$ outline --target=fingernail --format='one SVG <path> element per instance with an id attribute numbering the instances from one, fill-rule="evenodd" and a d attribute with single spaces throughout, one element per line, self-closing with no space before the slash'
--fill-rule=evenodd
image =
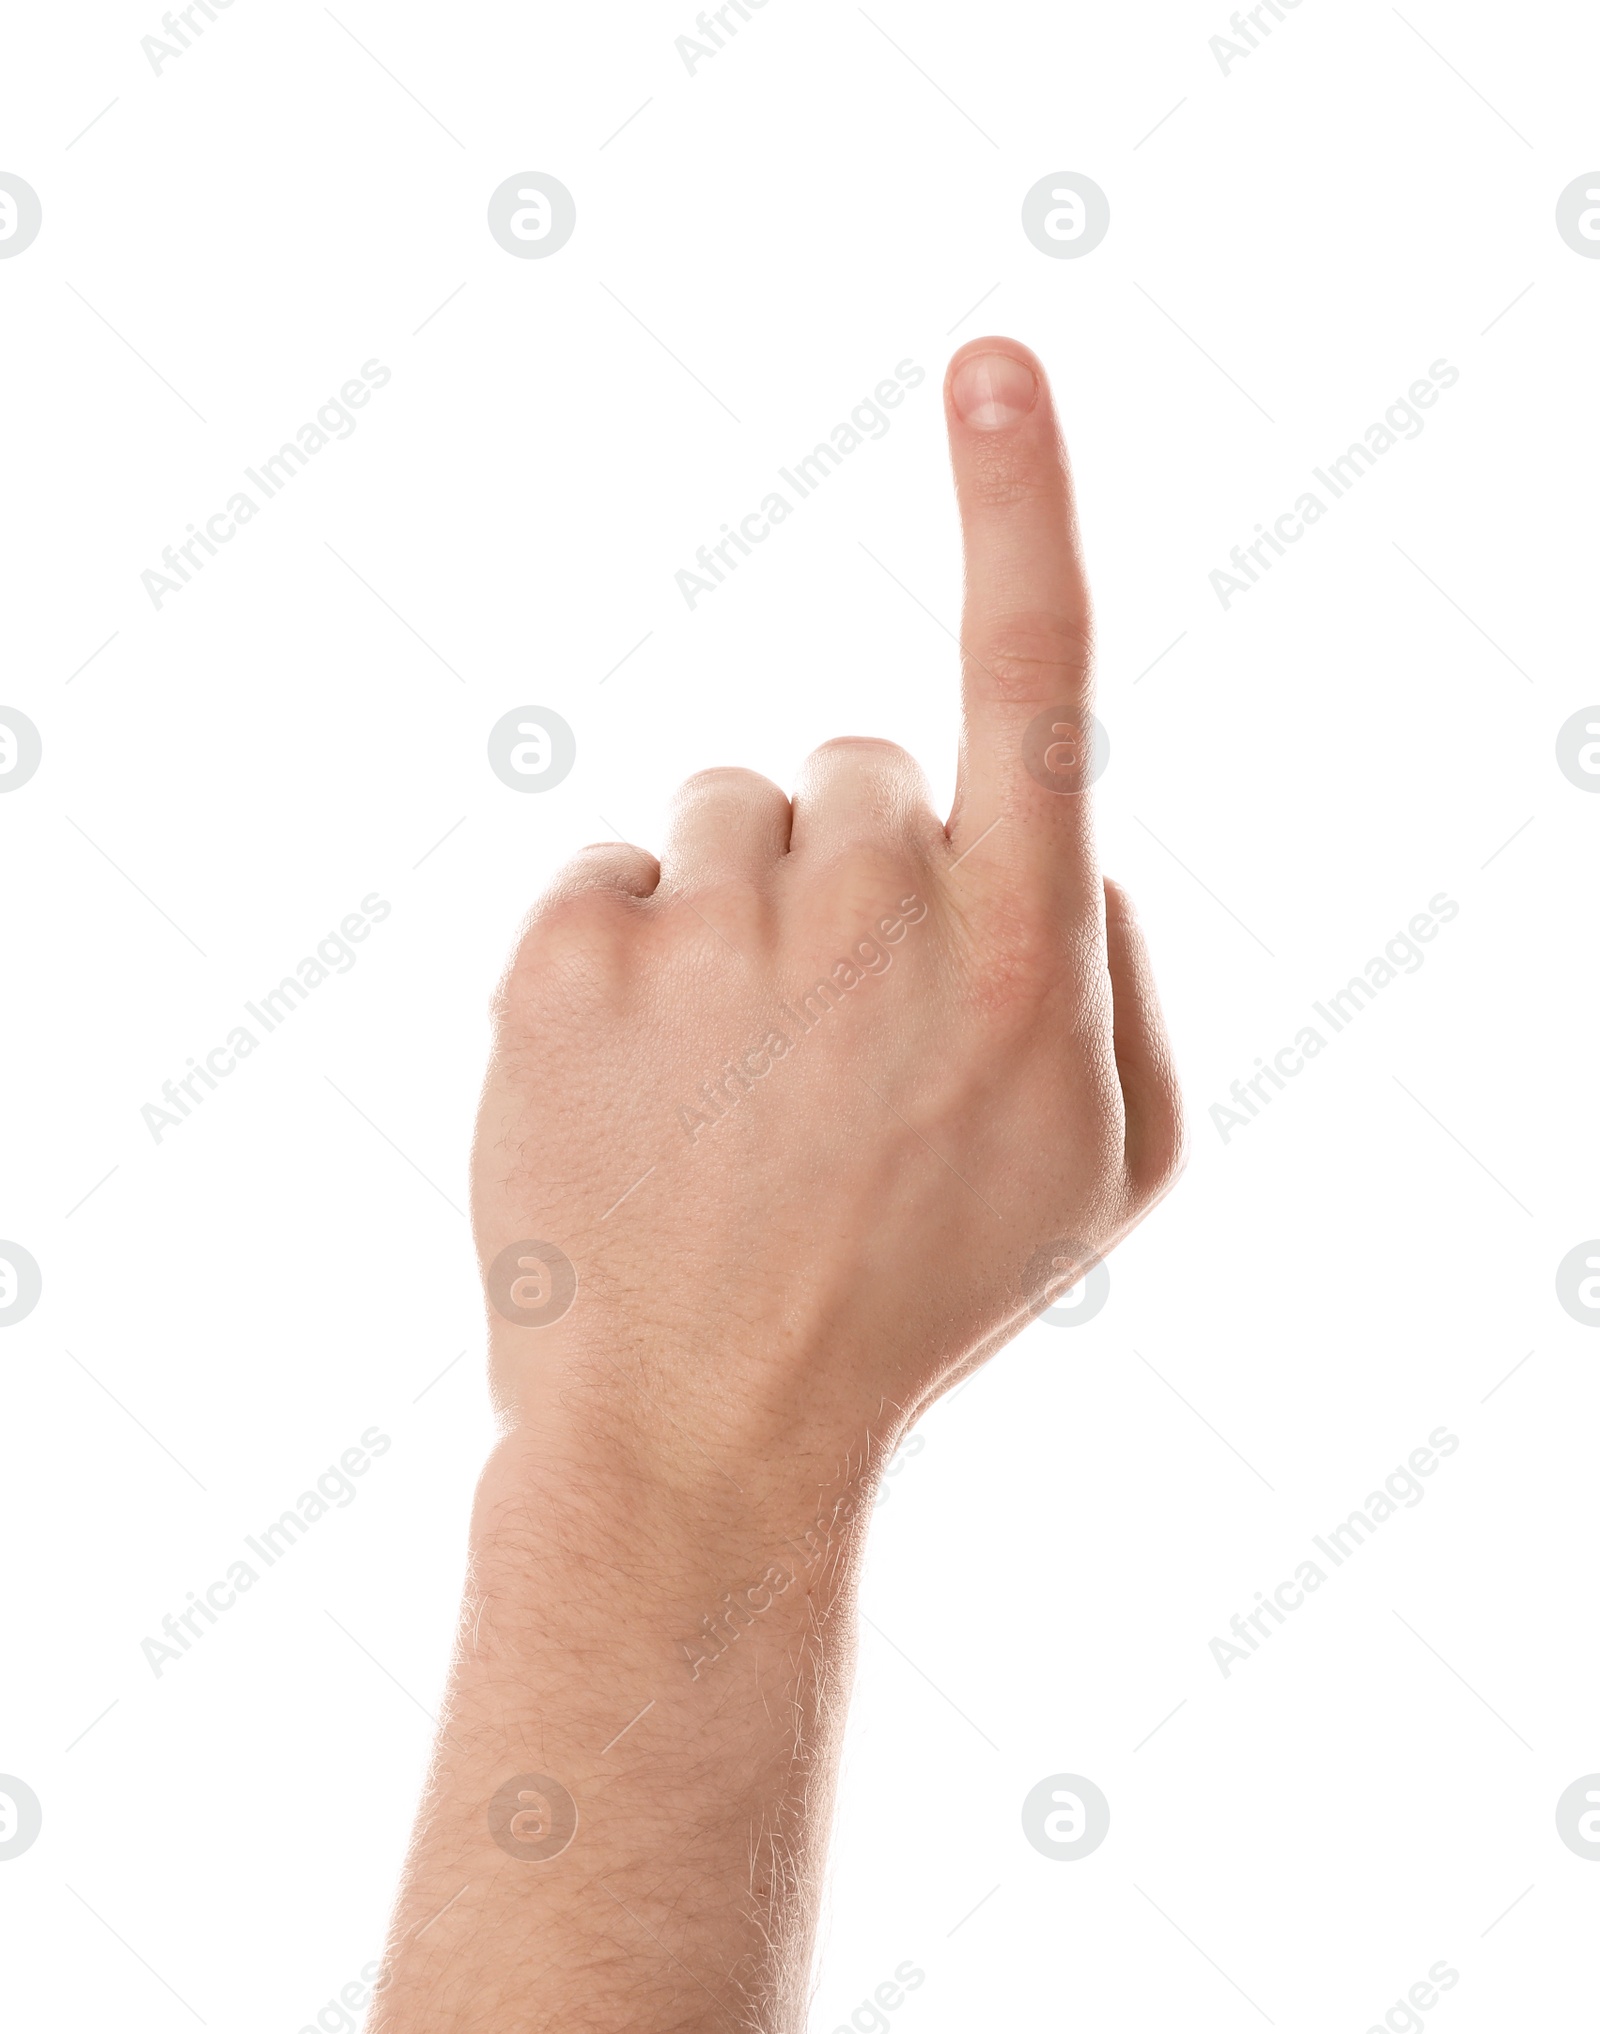
<path id="1" fill-rule="evenodd" d="M 974 355 L 963 361 L 954 378 L 951 391 L 954 408 L 963 422 L 976 429 L 992 432 L 1008 428 L 1020 421 L 1033 407 L 1038 393 L 1038 382 L 1029 365 L 1014 356 L 998 353 Z"/>

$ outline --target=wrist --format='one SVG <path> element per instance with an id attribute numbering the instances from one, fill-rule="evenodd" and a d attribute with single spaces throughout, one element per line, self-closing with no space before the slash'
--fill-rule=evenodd
<path id="1" fill-rule="evenodd" d="M 735 1551 L 793 1548 L 821 1530 L 831 1542 L 848 1539 L 847 1523 L 868 1514 L 879 1479 L 910 1422 L 899 1407 L 880 1402 L 873 1420 L 856 1403 L 833 1404 L 810 1362 L 784 1365 L 805 1374 L 793 1389 L 774 1367 L 741 1353 L 594 1346 L 565 1340 L 531 1349 L 520 1339 L 491 1348 L 492 1389 L 502 1434 L 486 1467 L 485 1492 L 514 1507 L 521 1494 L 537 1489 L 552 1504 L 573 1509 L 583 1521 L 628 1518 L 640 1533 L 669 1547 L 680 1539 Z"/>
<path id="2" fill-rule="evenodd" d="M 896 1444 L 856 1434 L 853 1450 L 824 1431 L 786 1435 L 781 1447 L 738 1446 L 727 1422 L 700 1435 L 679 1415 L 616 1395 L 601 1410 L 562 1400 L 519 1406 L 493 1447 L 479 1479 L 470 1528 L 474 1563 L 510 1553 L 559 1595 L 571 1590 L 581 1569 L 600 1568 L 619 1613 L 636 1597 L 644 1614 L 632 1627 L 641 1638 L 658 1624 L 697 1630 L 731 1594 L 736 1604 L 766 1575 L 775 1594 L 805 1596 L 820 1610 L 847 1587 L 857 1567 L 881 1472 Z"/>

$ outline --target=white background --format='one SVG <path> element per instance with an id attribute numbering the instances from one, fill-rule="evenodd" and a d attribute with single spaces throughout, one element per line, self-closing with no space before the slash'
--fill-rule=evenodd
<path id="1" fill-rule="evenodd" d="M 688 10 L 239 1 L 157 77 L 139 48 L 156 15 L 104 1 L 11 13 L 0 85 L 0 164 L 39 191 L 44 231 L 1 271 L 0 535 L 7 645 L 0 696 L 42 730 L 41 771 L 0 805 L 7 999 L 0 1230 L 41 1262 L 43 1301 L 0 1339 L 5 1666 L 0 1761 L 42 1799 L 44 1834 L 0 1873 L 8 2025 L 295 2034 L 377 1955 L 447 1658 L 469 1493 L 488 1433 L 464 1171 L 490 991 L 520 912 L 568 851 L 614 831 L 655 846 L 671 788 L 694 767 L 738 761 L 788 783 L 811 746 L 847 731 L 897 738 L 950 790 L 960 576 L 937 385 L 951 347 L 992 329 L 1045 356 L 1070 438 L 1102 632 L 1103 858 L 1142 906 L 1191 1103 L 1195 1153 L 1181 1188 L 1114 1257 L 1109 1305 L 1075 1330 L 1039 1324 L 926 1422 L 877 1519 L 813 2027 L 832 2031 L 907 1957 L 927 1973 L 892 2026 L 1366 2030 L 1442 1957 L 1461 1975 L 1425 2018 L 1448 2033 L 1566 2024 L 1588 1993 L 1600 1872 L 1557 1839 L 1556 1796 L 1600 1765 L 1593 1594 L 1600 1338 L 1557 1306 L 1555 1264 L 1599 1228 L 1594 1162 L 1595 839 L 1600 807 L 1556 770 L 1556 729 L 1600 696 L 1594 653 L 1597 264 L 1557 237 L 1556 195 L 1597 161 L 1592 10 L 1307 0 L 1226 77 L 1208 47 L 1221 7 L 771 2 L 692 77 L 673 47 Z M 928 379 L 727 585 L 689 611 L 673 576 L 905 358 Z M 139 1110 L 372 891 L 394 908 L 339 975 L 159 1145 Z M 139 1645 L 374 1423 L 394 1444 L 338 1508 L 158 1680 Z M 1268 578 L 1224 612 L 1207 578 L 1438 359 L 1461 379 Z M 1442 1423 L 1461 1447 L 1292 1622 L 1224 1680 L 1208 1646 Z M 139 578 L 371 358 L 393 380 L 191 585 L 155 610 Z M 1225 1143 L 1207 1113 L 1441 890 L 1460 915 L 1286 1093 Z M 523 704 L 554 707 L 577 731 L 577 768 L 548 795 L 517 796 L 485 766 L 489 725 Z M 1041 1858 L 1021 1834 L 1023 1795 L 1061 1771 L 1092 1777 L 1112 1803 L 1109 1840 L 1078 1864 Z M 531 168 L 571 188 L 578 231 L 550 260 L 512 260 L 485 230 L 489 191 Z M 1048 260 L 1019 229 L 1023 192 L 1063 168 L 1104 186 L 1113 224 L 1091 257 Z"/>

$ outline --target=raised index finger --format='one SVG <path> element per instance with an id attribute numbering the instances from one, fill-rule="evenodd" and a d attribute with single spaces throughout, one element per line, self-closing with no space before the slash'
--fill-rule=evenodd
<path id="1" fill-rule="evenodd" d="M 1097 912 L 1100 895 L 1087 793 L 1090 777 L 1090 603 L 1081 561 L 1069 470 L 1043 368 L 1029 349 L 1008 338 L 971 341 L 953 357 L 945 383 L 947 418 L 964 541 L 963 734 L 951 839 L 963 853 L 992 828 L 973 857 L 1015 879 Z"/>

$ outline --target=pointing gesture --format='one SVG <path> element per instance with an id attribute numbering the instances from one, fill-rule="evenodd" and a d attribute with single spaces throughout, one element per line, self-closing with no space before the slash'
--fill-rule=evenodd
<path id="1" fill-rule="evenodd" d="M 501 1437 L 480 1487 L 454 1683 L 371 2026 L 373 2034 L 452 2034 L 522 2026 L 536 1985 L 541 2022 L 656 2034 L 723 2024 L 798 2031 L 851 1643 L 854 1578 L 877 1479 L 920 1410 L 1086 1274 L 1170 1185 L 1182 1160 L 1178 1100 L 1142 940 L 1122 894 L 1098 876 L 1091 819 L 1090 619 L 1067 468 L 1042 368 L 1023 347 L 997 338 L 966 346 L 951 365 L 945 396 L 966 562 L 962 747 L 954 812 L 941 824 L 916 761 L 889 741 L 848 736 L 813 753 L 792 792 L 741 769 L 708 769 L 680 788 L 660 856 L 613 842 L 580 853 L 534 909 L 501 983 L 474 1155 L 473 1203 Z"/>
<path id="2" fill-rule="evenodd" d="M 804 764 L 792 796 L 753 772 L 712 768 L 680 788 L 660 858 L 618 843 L 589 848 L 566 869 L 529 923 L 498 1000 L 499 1048 L 485 1093 L 476 1162 L 475 1220 L 485 1265 L 520 1237 L 550 1238 L 576 1267 L 576 1301 L 536 1347 L 491 1304 L 497 1375 L 514 1406 L 530 1371 L 579 1360 L 596 1337 L 610 1345 L 638 1293 L 668 1283 L 685 1345 L 671 1392 L 716 1392 L 726 1296 L 736 1294 L 746 1385 L 764 1400 L 802 1396 L 831 1417 L 902 1418 L 1044 1300 L 1036 1254 L 1065 1236 L 1097 1253 L 1125 1232 L 1172 1179 L 1181 1154 L 1177 1098 L 1141 937 L 1124 898 L 1098 876 L 1090 809 L 1090 615 L 1067 465 L 1042 367 L 1015 342 L 985 339 L 961 349 L 946 378 L 946 408 L 965 551 L 962 747 L 954 811 L 941 826 L 917 762 L 894 744 L 851 736 L 827 743 Z"/>
<path id="3" fill-rule="evenodd" d="M 978 339 L 955 357 L 946 380 L 946 404 L 964 540 L 966 599 L 962 636 L 964 738 L 951 836 L 959 854 L 999 815 L 1005 828 L 987 865 L 1081 917 L 1100 915 L 1092 832 L 1087 795 L 1092 625 L 1066 458 L 1042 368 L 1031 354 L 1012 344 Z"/>

